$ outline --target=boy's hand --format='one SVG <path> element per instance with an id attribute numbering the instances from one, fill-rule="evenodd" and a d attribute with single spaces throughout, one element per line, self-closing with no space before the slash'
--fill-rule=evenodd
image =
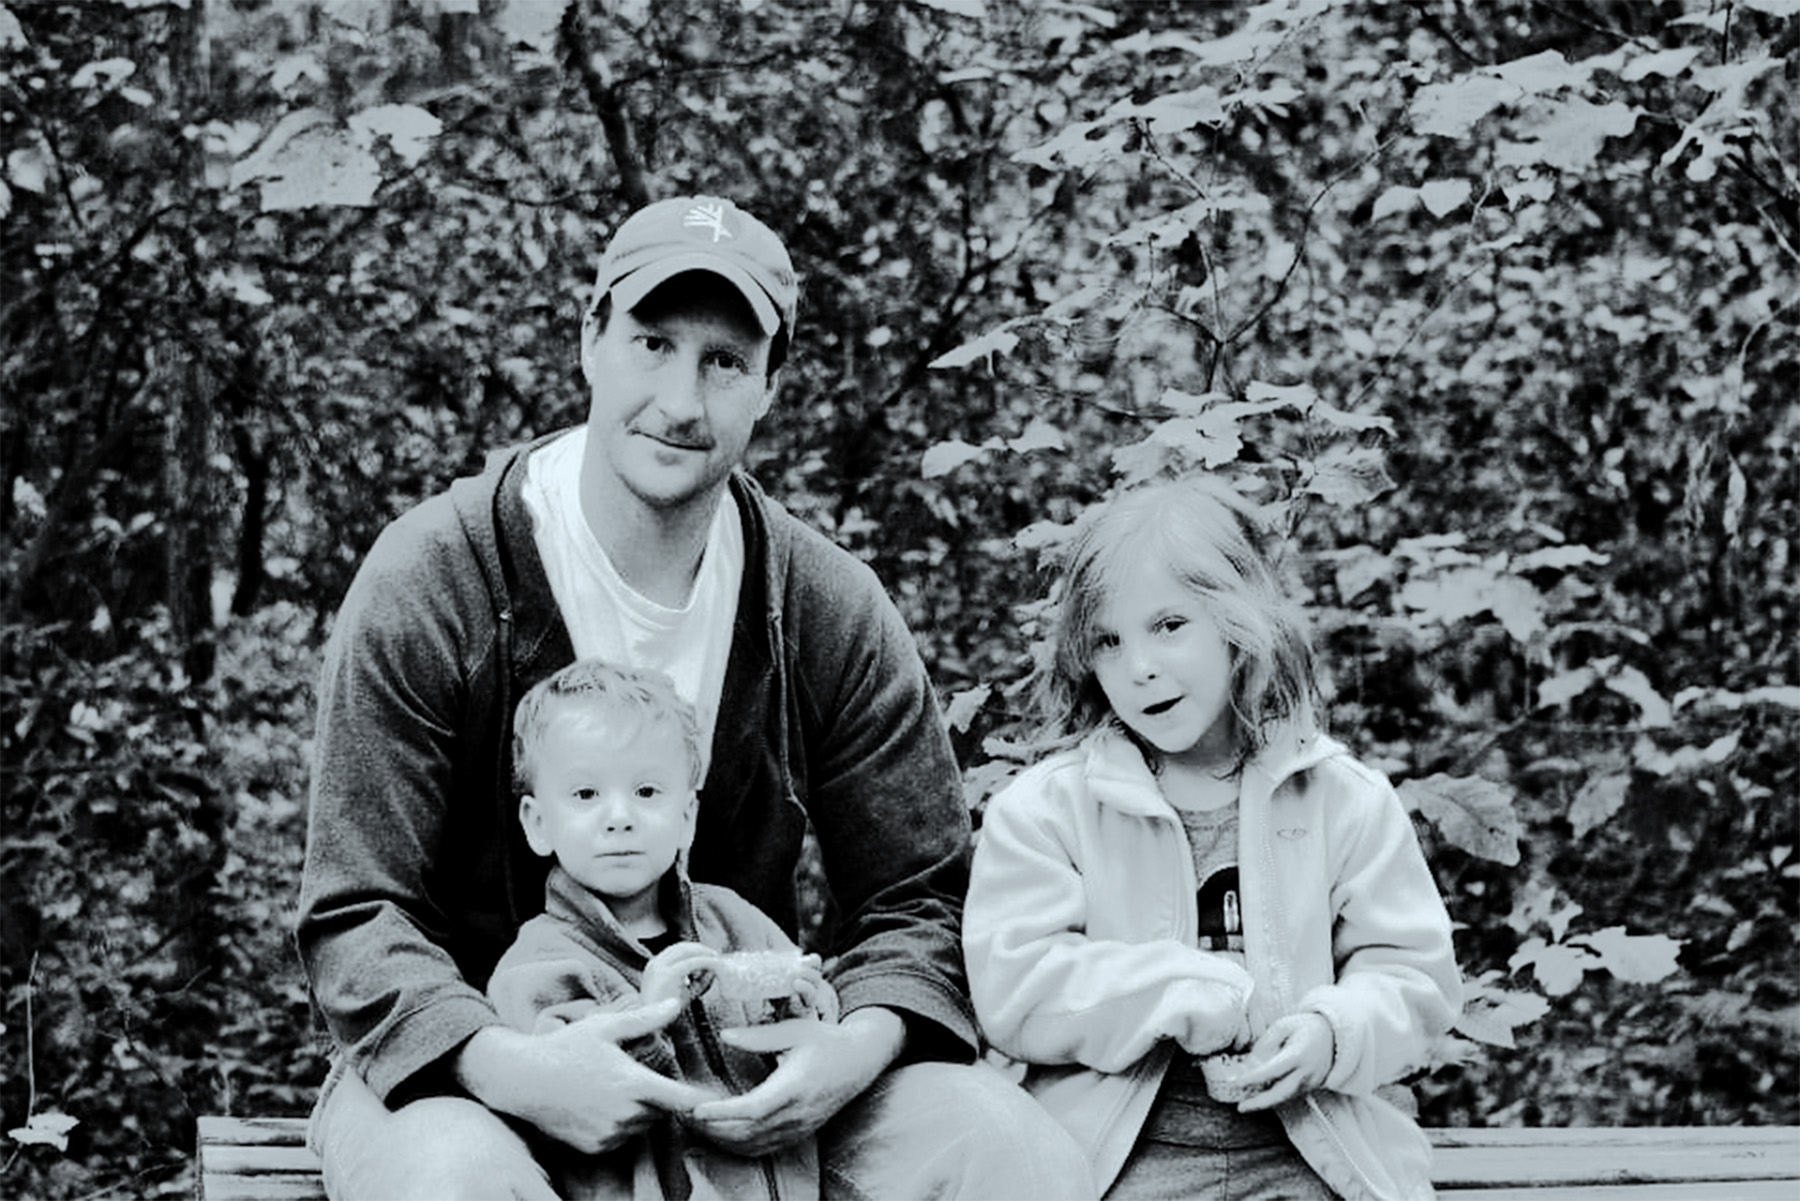
<path id="1" fill-rule="evenodd" d="M 834 988 L 825 980 L 820 955 L 808 954 L 803 957 L 793 982 L 792 1002 L 796 1013 L 803 1015 L 809 1013 L 823 1022 L 835 1023 L 839 1015 L 838 999 Z"/>
<path id="2" fill-rule="evenodd" d="M 762 1155 L 812 1135 L 841 1108 L 867 1088 L 898 1056 L 905 1038 L 904 1020 L 895 1012 L 878 1007 L 857 1009 L 840 1023 L 832 1024 L 807 1018 L 724 1031 L 721 1037 L 735 1047 L 779 1055 L 779 1065 L 763 1082 L 745 1094 L 696 1106 L 687 1123 L 716 1144 L 743 1155 Z"/>
<path id="3" fill-rule="evenodd" d="M 662 1001 L 673 999 L 684 1005 L 707 990 L 719 969 L 720 953 L 698 943 L 689 941 L 676 943 L 664 949 L 650 959 L 644 971 L 640 988 L 642 1004 L 652 1007 Z"/>
<path id="4" fill-rule="evenodd" d="M 1250 1065 L 1238 1081 L 1249 1093 L 1237 1106 L 1243 1112 L 1267 1110 L 1321 1086 L 1329 1073 L 1334 1060 L 1335 1040 L 1330 1023 L 1319 1013 L 1305 1012 L 1285 1016 L 1272 1023 L 1257 1041 L 1250 1054 Z"/>

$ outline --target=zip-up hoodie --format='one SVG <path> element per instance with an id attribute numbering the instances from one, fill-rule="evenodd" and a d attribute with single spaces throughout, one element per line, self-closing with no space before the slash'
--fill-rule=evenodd
<path id="1" fill-rule="evenodd" d="M 1196 877 L 1185 829 L 1135 745 L 1114 726 L 1029 769 L 991 801 L 984 816 L 965 913 L 965 951 L 975 1005 L 984 1032 L 998 1050 L 1029 1065 L 1025 1084 L 1091 1155 L 1101 1193 L 1118 1177 L 1176 1052 L 1204 1055 L 1228 1049 L 1247 1018 L 1253 1037 L 1286 1012 L 1311 1011 L 1326 1017 L 1334 1034 L 1334 1063 L 1322 1087 L 1277 1109 L 1291 1141 L 1327 1184 L 1347 1199 L 1431 1197 L 1430 1146 L 1412 1119 L 1376 1093 L 1424 1062 L 1430 1042 L 1447 1029 L 1461 1006 L 1461 980 L 1453 955 L 1449 919 L 1405 811 L 1389 782 L 1327 737 L 1286 732 L 1244 768 L 1240 793 L 1239 875 L 1245 946 L 1244 965 L 1197 947 Z"/>
<path id="2" fill-rule="evenodd" d="M 384 1101 L 455 1090 L 445 1059 L 480 1028 L 499 1022 L 483 991 L 492 967 L 523 923 L 543 909 L 546 862 L 530 852 L 515 813 L 510 720 L 517 697 L 575 657 L 539 557 L 521 491 L 528 448 L 516 448 L 395 520 L 380 536 L 352 583 L 332 630 L 321 673 L 306 855 L 296 941 L 319 1014 L 351 1065 Z M 909 1056 L 972 1057 L 976 1039 L 957 938 L 969 856 L 969 820 L 953 755 L 914 641 L 872 571 L 772 502 L 741 472 L 729 484 L 745 527 L 746 567 L 690 864 L 692 879 L 731 887 L 793 936 L 797 927 L 796 870 L 809 820 L 819 840 L 834 919 L 817 950 L 834 959 L 830 977 L 846 1014 L 869 1004 L 891 1007 L 907 1017 Z"/>
<path id="3" fill-rule="evenodd" d="M 636 1003 L 650 953 L 624 930 L 605 903 L 556 866 L 548 879 L 545 912 L 526 923 L 491 975 L 487 992 L 502 1020 L 528 1032 Z M 760 1159 L 733 1154 L 692 1138 L 673 1118 L 662 1121 L 621 1155 L 588 1156 L 562 1151 L 551 1162 L 570 1201 L 633 1197 L 640 1201 L 711 1196 L 803 1201 L 818 1196 L 819 1174 L 815 1141 L 807 1138 Z M 689 1003 L 683 1014 L 661 1032 L 627 1045 L 626 1049 L 658 1073 L 735 1096 L 760 1083 L 774 1067 L 773 1057 L 732 1047 L 718 1037 L 719 1030 L 750 1025 L 756 1017 L 715 987 Z M 683 881 L 678 868 L 665 875 L 659 896 L 675 936 L 722 952 L 796 949 L 775 923 L 728 889 Z"/>

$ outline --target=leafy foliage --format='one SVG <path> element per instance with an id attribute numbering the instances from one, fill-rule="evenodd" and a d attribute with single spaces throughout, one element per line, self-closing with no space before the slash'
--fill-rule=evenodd
<path id="1" fill-rule="evenodd" d="M 753 468 L 805 518 L 872 563 L 899 601 L 942 692 L 975 807 L 1016 768 L 1020 690 L 1035 660 L 1042 559 L 1081 510 L 1120 483 L 1182 469 L 1227 472 L 1280 513 L 1295 537 L 1290 572 L 1314 614 L 1338 731 L 1402 784 L 1455 913 L 1472 1002 L 1421 1091 L 1427 1120 L 1450 1122 L 1796 1122 L 1797 646 L 1792 561 L 1800 525 L 1794 302 L 1800 278 L 1800 16 L 1791 0 L 1635 4 L 1094 4 L 545 0 L 34 3 L 0 5 L 1 260 L 0 736 L 5 782 L 0 913 L 7 1191 L 35 1195 L 180 1192 L 197 1112 L 303 1112 L 322 1069 L 285 930 L 297 876 L 315 650 L 350 574 L 382 524 L 504 443 L 581 418 L 574 336 L 591 264 L 608 227 L 649 196 L 728 192 L 784 233 L 805 276 L 799 340 Z"/>

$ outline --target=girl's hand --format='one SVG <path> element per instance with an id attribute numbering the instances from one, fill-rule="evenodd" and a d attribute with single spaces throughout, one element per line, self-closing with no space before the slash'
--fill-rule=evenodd
<path id="1" fill-rule="evenodd" d="M 1319 1013 L 1305 1012 L 1285 1016 L 1272 1023 L 1257 1041 L 1250 1054 L 1251 1065 L 1240 1078 L 1240 1083 L 1249 1093 L 1238 1105 L 1241 1112 L 1266 1110 L 1320 1087 L 1329 1073 L 1334 1060 L 1335 1040 L 1330 1023 Z"/>

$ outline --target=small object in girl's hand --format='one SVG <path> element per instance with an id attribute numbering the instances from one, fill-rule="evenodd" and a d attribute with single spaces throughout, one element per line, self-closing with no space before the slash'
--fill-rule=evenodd
<path id="1" fill-rule="evenodd" d="M 1242 1079 L 1252 1066 L 1252 1057 L 1248 1052 L 1240 1053 L 1222 1053 L 1206 1057 L 1201 1062 L 1202 1073 L 1210 1096 L 1220 1103 L 1234 1105 L 1248 1098 L 1254 1090 L 1244 1084 Z"/>

